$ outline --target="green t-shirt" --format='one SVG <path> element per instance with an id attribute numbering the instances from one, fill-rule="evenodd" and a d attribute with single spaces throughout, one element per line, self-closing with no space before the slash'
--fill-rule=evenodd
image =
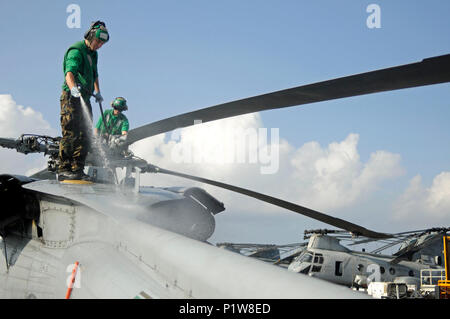
<path id="1" fill-rule="evenodd" d="M 114 115 L 114 109 L 105 110 L 103 114 L 108 127 L 109 127 L 111 135 L 121 135 L 123 130 L 128 132 L 129 128 L 129 122 L 127 118 L 124 114 L 120 113 L 118 115 Z M 101 116 L 96 125 L 96 127 L 99 131 L 101 135 L 106 132 L 105 128 L 103 124 L 103 120 Z"/>
<path id="2" fill-rule="evenodd" d="M 98 76 L 97 66 L 98 58 L 97 52 L 89 49 L 86 45 L 84 41 L 79 41 L 72 45 L 66 52 L 63 63 L 64 79 L 68 71 L 74 74 L 76 82 L 80 84 L 84 93 L 89 95 L 93 93 L 94 89 L 94 83 Z M 65 80 L 62 87 L 64 91 L 70 91 Z"/>

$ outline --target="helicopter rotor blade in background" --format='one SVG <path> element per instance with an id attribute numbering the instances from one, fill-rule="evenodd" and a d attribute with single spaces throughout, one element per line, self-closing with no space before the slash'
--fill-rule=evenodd
<path id="1" fill-rule="evenodd" d="M 16 149 L 19 143 L 17 139 L 9 138 L 0 138 L 0 146 L 5 148 Z"/>
<path id="2" fill-rule="evenodd" d="M 416 237 L 423 233 L 427 231 L 429 231 L 432 229 L 424 229 L 422 230 L 407 231 L 405 232 L 396 233 L 390 234 L 395 238 L 395 242 L 402 242 L 408 239 L 409 238 Z M 375 241 L 379 240 L 378 239 L 368 238 L 369 239 L 365 239 L 351 243 L 348 245 L 351 246 L 365 244 Z"/>
<path id="3" fill-rule="evenodd" d="M 274 205 L 303 215 L 328 224 L 348 231 L 356 235 L 380 239 L 394 237 L 391 234 L 381 233 L 370 230 L 363 227 L 338 218 L 333 217 L 305 207 L 257 192 L 231 185 L 220 182 L 199 177 L 176 172 L 158 167 L 150 164 L 148 170 L 146 171 L 171 175 L 189 179 L 215 186 L 248 196 Z"/>
<path id="4" fill-rule="evenodd" d="M 395 264 L 402 260 L 410 260 L 414 253 L 418 252 L 419 251 L 423 248 L 427 246 L 432 242 L 437 239 L 442 238 L 442 236 L 446 236 L 447 233 L 450 229 L 450 228 L 440 228 L 442 229 L 437 229 L 438 233 L 434 234 L 432 237 L 427 239 L 427 240 L 420 243 L 416 243 L 412 245 L 405 247 L 394 254 L 392 255 L 396 257 L 390 263 Z"/>
<path id="5" fill-rule="evenodd" d="M 142 139 L 184 127 L 194 125 L 196 121 L 207 122 L 250 113 L 267 110 L 294 106 L 348 97 L 381 92 L 448 82 L 450 81 L 450 54 L 425 59 L 420 62 L 363 73 L 339 78 L 279 91 L 234 101 L 186 113 L 158 121 L 133 129 L 129 131 L 127 144 L 131 144 Z"/>
<path id="6" fill-rule="evenodd" d="M 429 244 L 430 242 L 439 237 L 446 234 L 450 229 L 450 227 L 447 228 L 439 227 L 430 228 L 421 230 L 409 231 L 391 234 L 393 237 L 384 241 L 389 242 L 386 244 L 370 252 L 373 254 L 378 254 L 385 250 L 398 244 L 407 243 L 407 241 L 413 241 L 393 255 L 395 258 L 390 261 L 390 263 L 395 264 L 403 260 L 411 260 L 412 255 Z M 359 241 L 349 244 L 349 246 L 364 244 L 380 240 L 378 239 L 369 238 L 364 240 Z M 418 244 L 414 240 L 424 235 L 433 233 L 436 232 L 437 234 Z"/>

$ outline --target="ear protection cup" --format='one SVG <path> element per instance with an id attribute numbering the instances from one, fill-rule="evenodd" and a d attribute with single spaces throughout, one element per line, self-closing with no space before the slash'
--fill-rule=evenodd
<path id="1" fill-rule="evenodd" d="M 100 27 L 96 30 L 95 35 L 95 37 L 99 39 L 104 42 L 107 42 L 109 40 L 109 36 L 108 32 L 104 30 Z"/>
<path id="2" fill-rule="evenodd" d="M 107 42 L 109 39 L 109 34 L 107 31 L 105 23 L 99 20 L 96 21 L 91 23 L 91 25 L 89 29 L 85 32 L 84 37 L 85 39 L 90 40 L 90 38 L 94 36 L 95 37 L 103 41 L 103 42 Z"/>

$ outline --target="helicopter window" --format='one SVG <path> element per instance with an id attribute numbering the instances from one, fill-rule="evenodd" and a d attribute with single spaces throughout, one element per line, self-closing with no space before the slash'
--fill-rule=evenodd
<path id="1" fill-rule="evenodd" d="M 414 277 L 414 273 L 411 269 L 408 274 L 410 277 Z"/>
<path id="2" fill-rule="evenodd" d="M 357 269 L 359 272 L 363 272 L 364 268 L 364 265 L 362 264 L 358 264 Z"/>
<path id="3" fill-rule="evenodd" d="M 389 272 L 391 275 L 395 275 L 395 269 L 393 268 L 389 268 Z"/>
<path id="4" fill-rule="evenodd" d="M 380 269 L 380 273 L 383 274 L 385 273 L 385 268 L 381 266 Z"/>
<path id="5" fill-rule="evenodd" d="M 299 262 L 304 262 L 311 263 L 313 259 L 313 257 L 311 253 L 308 253 L 304 254 L 304 255 L 300 257 Z"/>
<path id="6" fill-rule="evenodd" d="M 307 267 L 300 271 L 300 273 L 307 274 L 309 273 L 310 267 L 311 266 L 307 266 Z"/>
<path id="7" fill-rule="evenodd" d="M 335 275 L 338 276 L 342 276 L 342 261 L 336 261 L 335 266 Z"/>
<path id="8" fill-rule="evenodd" d="M 320 272 L 321 270 L 321 266 L 319 266 L 313 265 L 311 272 Z"/>
<path id="9" fill-rule="evenodd" d="M 323 264 L 323 255 L 321 254 L 315 254 L 314 257 L 314 263 Z"/>

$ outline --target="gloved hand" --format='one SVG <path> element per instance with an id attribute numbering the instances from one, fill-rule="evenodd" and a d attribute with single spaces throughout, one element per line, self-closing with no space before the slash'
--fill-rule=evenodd
<path id="1" fill-rule="evenodd" d="M 101 96 L 100 92 L 98 92 L 94 94 L 93 95 L 97 103 L 101 103 L 103 101 L 103 97 Z"/>
<path id="2" fill-rule="evenodd" d="M 117 143 L 118 146 L 121 146 L 125 144 L 127 140 L 127 135 L 121 135 L 118 139 L 116 143 Z"/>
<path id="3" fill-rule="evenodd" d="M 75 87 L 72 87 L 70 91 L 72 96 L 76 98 L 79 98 L 81 95 L 79 88 L 77 86 L 73 86 Z"/>
<path id="4" fill-rule="evenodd" d="M 109 144 L 111 148 L 115 148 L 123 146 L 126 143 L 127 139 L 127 135 L 113 135 L 109 137 L 111 138 L 110 139 Z"/>

